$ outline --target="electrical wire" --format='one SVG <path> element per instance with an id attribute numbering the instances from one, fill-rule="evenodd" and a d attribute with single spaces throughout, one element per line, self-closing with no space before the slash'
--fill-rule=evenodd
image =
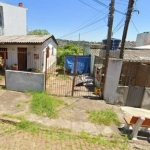
<path id="1" fill-rule="evenodd" d="M 88 6 L 95 10 L 104 14 L 107 14 L 97 9 L 86 3 L 81 0 L 79 0 L 79 1 Z"/>
<path id="2" fill-rule="evenodd" d="M 82 35 L 83 35 L 91 32 L 99 29 L 103 27 L 106 27 L 106 25 L 104 25 L 102 26 L 89 31 L 82 33 L 79 34 Z M 67 38 L 69 38 L 76 37 L 80 35 L 75 35 L 73 36 Z"/>
<path id="3" fill-rule="evenodd" d="M 145 41 L 145 39 L 141 36 L 139 31 L 134 23 L 132 19 L 131 20 L 131 21 L 138 34 L 140 35 L 141 39 L 143 39 L 145 43 L 147 43 L 147 41 Z"/>
<path id="4" fill-rule="evenodd" d="M 92 0 L 94 1 L 102 6 L 106 8 L 109 8 L 109 6 L 107 6 L 107 5 L 103 3 L 98 0 Z M 115 11 L 123 15 L 127 15 L 126 14 L 122 12 L 115 9 L 114 8 Z"/>
<path id="5" fill-rule="evenodd" d="M 107 17 L 109 16 L 105 16 L 105 17 L 94 22 L 83 27 L 72 32 L 60 37 L 61 38 L 65 37 L 72 34 L 84 29 L 88 27 L 101 21 Z"/>

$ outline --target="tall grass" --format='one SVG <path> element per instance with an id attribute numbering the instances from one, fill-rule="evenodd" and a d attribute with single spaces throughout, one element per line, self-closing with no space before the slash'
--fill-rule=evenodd
<path id="1" fill-rule="evenodd" d="M 117 114 L 111 109 L 107 109 L 105 110 L 101 110 L 95 111 L 97 110 L 89 111 L 88 110 L 89 116 L 89 118 L 88 118 L 91 122 L 99 125 L 102 124 L 109 126 L 112 122 L 113 123 L 117 125 L 121 124 L 119 122 L 119 120 Z"/>
<path id="2" fill-rule="evenodd" d="M 57 113 L 56 108 L 61 105 L 65 103 L 61 100 L 55 97 L 51 96 L 45 92 L 31 92 L 32 97 L 31 106 L 31 110 L 32 112 L 37 114 L 38 115 L 47 115 L 49 117 L 53 118 L 57 117 Z"/>

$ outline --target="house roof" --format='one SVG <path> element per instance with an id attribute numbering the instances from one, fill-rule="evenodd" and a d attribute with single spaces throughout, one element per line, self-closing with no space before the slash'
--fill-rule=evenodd
<path id="1" fill-rule="evenodd" d="M 150 50 L 125 50 L 124 53 L 124 59 L 123 57 L 124 61 L 130 61 L 128 60 L 132 61 L 141 62 L 141 61 L 146 62 L 150 62 Z"/>
<path id="2" fill-rule="evenodd" d="M 0 36 L 0 44 L 42 44 L 46 41 L 51 38 L 54 40 L 57 45 L 58 45 L 58 44 L 54 36 L 52 35 L 16 35 L 12 36 Z"/>

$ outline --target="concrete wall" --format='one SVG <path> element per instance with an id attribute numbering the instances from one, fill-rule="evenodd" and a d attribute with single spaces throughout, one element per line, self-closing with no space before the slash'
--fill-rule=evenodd
<path id="1" fill-rule="evenodd" d="M 111 50 L 110 49 L 109 54 L 110 57 L 119 58 L 120 54 L 120 50 Z M 100 50 L 100 57 L 102 58 L 106 58 L 106 50 Z"/>
<path id="2" fill-rule="evenodd" d="M 127 94 L 128 96 L 128 91 L 129 87 L 127 86 L 118 86 L 117 89 L 115 98 L 114 103 L 114 104 L 123 106 L 126 104 Z"/>
<path id="3" fill-rule="evenodd" d="M 11 90 L 18 91 L 44 91 L 45 83 L 45 75 L 42 73 L 36 73 L 26 72 L 16 71 L 6 70 L 6 88 Z"/>
<path id="4" fill-rule="evenodd" d="M 137 35 L 136 42 L 136 47 L 147 45 L 149 45 L 150 43 L 150 33 L 148 32 L 144 32 L 146 33 L 141 33 Z"/>
<path id="5" fill-rule="evenodd" d="M 145 88 L 145 93 L 144 94 L 142 103 L 141 108 L 149 109 L 150 111 L 150 88 Z"/>
<path id="6" fill-rule="evenodd" d="M 90 45 L 89 44 L 85 44 L 83 50 L 83 55 L 91 55 Z"/>
<path id="7" fill-rule="evenodd" d="M 114 59 L 110 58 L 108 62 L 107 74 L 106 77 L 104 89 L 104 100 L 108 103 L 114 104 L 116 93 L 119 82 L 121 69 L 122 67 L 123 60 L 119 59 Z"/>
<path id="8" fill-rule="evenodd" d="M 4 7 L 3 8 L 3 12 L 4 26 L 4 30 L 3 27 L 0 27 L 1 30 L 3 30 L 3 34 L 1 31 L 1 35 L 25 35 L 27 34 L 27 30 L 26 13 L 27 9 L 25 8 L 11 5 L 0 2 L 0 6 Z"/>

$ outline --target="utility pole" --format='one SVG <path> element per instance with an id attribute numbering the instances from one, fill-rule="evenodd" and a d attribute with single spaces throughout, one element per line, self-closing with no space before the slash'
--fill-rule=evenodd
<path id="1" fill-rule="evenodd" d="M 111 2 L 109 6 L 110 6 L 109 10 L 110 10 L 109 14 L 108 23 L 108 33 L 107 38 L 106 53 L 106 60 L 105 65 L 106 63 L 106 67 L 107 69 L 109 54 L 111 41 L 112 31 L 113 24 L 114 12 L 114 6 L 115 0 L 111 0 Z"/>
<path id="2" fill-rule="evenodd" d="M 110 6 L 109 10 L 110 10 L 109 14 L 108 23 L 108 33 L 107 38 L 106 53 L 105 66 L 105 68 L 104 79 L 102 92 L 104 97 L 104 89 L 106 77 L 108 64 L 109 54 L 111 41 L 112 31 L 113 24 L 114 12 L 114 8 L 115 0 L 111 0 L 111 3 L 108 5 Z"/>
<path id="3" fill-rule="evenodd" d="M 129 0 L 128 9 L 126 16 L 126 19 L 123 33 L 121 46 L 120 57 L 122 59 L 123 59 L 124 53 L 124 49 L 126 38 L 129 25 L 130 20 L 131 18 L 131 14 L 133 10 L 134 0 Z"/>

